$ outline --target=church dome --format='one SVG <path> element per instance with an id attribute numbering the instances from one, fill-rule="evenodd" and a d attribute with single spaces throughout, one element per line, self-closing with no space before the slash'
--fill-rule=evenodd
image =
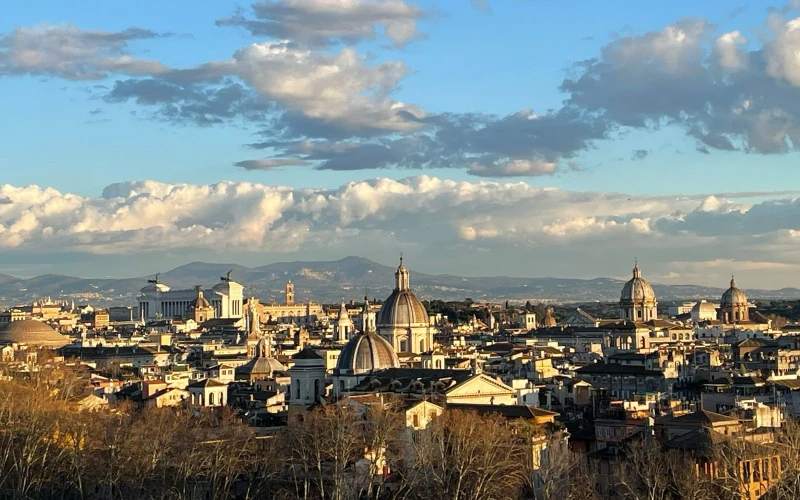
<path id="1" fill-rule="evenodd" d="M 724 292 L 721 298 L 721 302 L 720 307 L 723 308 L 734 306 L 745 306 L 748 304 L 746 294 L 736 286 L 735 280 L 732 276 L 730 283 L 730 288 Z"/>
<path id="2" fill-rule="evenodd" d="M 701 300 L 701 301 L 695 304 L 692 309 L 692 314 L 709 314 L 716 315 L 716 307 L 711 303 L 705 300 Z"/>
<path id="3" fill-rule="evenodd" d="M 391 368 L 399 368 L 399 360 L 391 344 L 372 331 L 358 334 L 349 340 L 340 353 L 337 363 L 336 369 L 339 374 L 363 374 Z"/>
<path id="4" fill-rule="evenodd" d="M 641 277 L 641 272 L 637 263 L 633 270 L 633 278 L 624 284 L 619 301 L 624 304 L 635 304 L 655 301 L 656 297 L 652 287 L 648 282 Z"/>
<path id="5" fill-rule="evenodd" d="M 385 301 L 377 315 L 376 322 L 378 326 L 411 326 L 428 325 L 429 321 L 427 311 L 422 303 L 409 288 L 409 273 L 403 264 L 401 256 L 400 265 L 395 273 L 396 283 L 395 289 Z"/>
<path id="6" fill-rule="evenodd" d="M 247 363 L 237 368 L 236 371 L 239 376 L 251 379 L 271 377 L 277 372 L 284 372 L 288 369 L 275 358 L 269 357 L 255 357 Z"/>
<path id="7" fill-rule="evenodd" d="M 409 290 L 402 291 L 396 290 L 386 299 L 379 312 L 377 318 L 377 324 L 383 326 L 402 326 L 409 325 L 428 324 L 428 314 L 422 302 Z"/>
<path id="8" fill-rule="evenodd" d="M 0 344 L 21 344 L 38 345 L 60 347 L 68 343 L 68 339 L 43 322 L 26 318 L 25 320 L 13 321 L 0 330 Z"/>

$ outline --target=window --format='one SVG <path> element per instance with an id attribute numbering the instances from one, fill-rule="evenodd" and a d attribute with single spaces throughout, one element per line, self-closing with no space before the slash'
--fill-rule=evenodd
<path id="1" fill-rule="evenodd" d="M 753 480 L 753 482 L 760 482 L 761 480 L 761 476 L 760 461 L 756 460 L 752 462 Z"/>
<path id="2" fill-rule="evenodd" d="M 419 415 L 415 413 L 412 416 L 412 424 L 414 428 L 419 427 Z"/>
<path id="3" fill-rule="evenodd" d="M 771 461 L 770 474 L 771 479 L 778 479 L 779 474 L 780 470 L 779 460 L 778 457 L 773 457 L 769 460 Z"/>

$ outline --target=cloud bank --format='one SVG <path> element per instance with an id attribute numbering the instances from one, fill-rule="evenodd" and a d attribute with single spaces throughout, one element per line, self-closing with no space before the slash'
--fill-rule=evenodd
<path id="1" fill-rule="evenodd" d="M 456 254 L 463 274 L 483 274 L 469 271 L 471 258 L 493 263 L 487 272 L 529 275 L 538 268 L 525 266 L 528 260 L 547 262 L 545 273 L 590 277 L 604 275 L 624 276 L 634 256 L 647 263 L 651 278 L 684 281 L 704 281 L 735 272 L 751 273 L 766 286 L 768 280 L 800 265 L 800 199 L 792 197 L 747 203 L 753 193 L 692 197 L 670 196 L 631 196 L 619 193 L 574 192 L 533 186 L 525 183 L 463 182 L 420 176 L 397 181 L 386 179 L 352 182 L 335 189 L 303 189 L 247 183 L 224 182 L 211 185 L 169 184 L 150 181 L 120 183 L 107 186 L 100 197 L 83 197 L 47 188 L 0 185 L 0 245 L 5 253 L 47 254 L 55 263 L 61 254 L 78 253 L 114 256 L 199 249 L 218 261 L 226 255 L 256 252 L 291 257 L 297 253 L 338 252 L 342 255 L 391 255 L 403 249 L 431 267 L 449 261 Z"/>

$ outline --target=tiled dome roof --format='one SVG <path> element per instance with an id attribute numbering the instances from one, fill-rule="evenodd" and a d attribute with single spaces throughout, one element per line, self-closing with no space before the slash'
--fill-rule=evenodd
<path id="1" fill-rule="evenodd" d="M 399 360 L 391 344 L 374 332 L 364 332 L 356 335 L 347 343 L 340 353 L 336 369 L 339 374 L 363 374 L 390 368 L 399 368 Z"/>
<path id="2" fill-rule="evenodd" d="M 747 298 L 745 293 L 740 289 L 736 285 L 735 279 L 733 277 L 730 282 L 730 288 L 724 292 L 721 298 L 721 308 L 729 307 L 735 305 L 747 305 Z"/>
<path id="3" fill-rule="evenodd" d="M 637 303 L 641 303 L 655 301 L 656 297 L 652 287 L 648 282 L 641 277 L 641 272 L 637 263 L 633 270 L 633 278 L 624 284 L 620 297 L 620 302 L 624 304 Z"/>
<path id="4" fill-rule="evenodd" d="M 46 324 L 42 322 L 30 319 L 13 321 L 0 330 L 0 343 L 5 344 L 12 344 L 14 343 L 21 344 L 56 346 L 60 347 L 68 343 L 69 339 L 65 337 Z"/>
<path id="5" fill-rule="evenodd" d="M 376 323 L 379 327 L 384 326 L 427 326 L 429 322 L 427 311 L 419 299 L 410 290 L 409 272 L 404 265 L 401 257 L 400 264 L 395 274 L 396 284 L 392 293 L 385 301 L 376 317 Z"/>
<path id="6" fill-rule="evenodd" d="M 403 326 L 424 324 L 428 325 L 428 314 L 422 302 L 409 290 L 395 290 L 386 300 L 382 306 L 377 316 L 376 323 L 381 326 Z"/>

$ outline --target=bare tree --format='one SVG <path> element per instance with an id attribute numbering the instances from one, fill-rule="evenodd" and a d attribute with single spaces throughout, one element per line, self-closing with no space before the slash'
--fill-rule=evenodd
<path id="1" fill-rule="evenodd" d="M 614 485 L 621 496 L 631 500 L 670 500 L 672 492 L 670 482 L 670 465 L 662 452 L 660 444 L 654 440 L 633 441 L 625 446 L 623 459 L 616 462 L 618 466 L 617 474 L 609 474 L 610 478 L 617 481 Z"/>
<path id="2" fill-rule="evenodd" d="M 529 494 L 538 500 L 579 500 L 593 498 L 595 481 L 582 456 L 571 451 L 568 445 L 567 437 L 562 431 L 547 431 L 541 427 L 526 426 L 517 430 L 521 440 L 521 467 L 524 472 L 526 483 L 525 488 Z"/>
<path id="3" fill-rule="evenodd" d="M 416 478 L 414 496 L 419 498 L 426 497 L 448 498 L 454 500 L 488 500 L 517 497 L 524 480 L 523 475 L 518 465 L 521 450 L 517 439 L 501 416 L 482 416 L 474 413 L 451 410 L 434 419 L 425 431 L 421 432 L 413 445 L 415 457 L 414 472 L 422 477 Z"/>

